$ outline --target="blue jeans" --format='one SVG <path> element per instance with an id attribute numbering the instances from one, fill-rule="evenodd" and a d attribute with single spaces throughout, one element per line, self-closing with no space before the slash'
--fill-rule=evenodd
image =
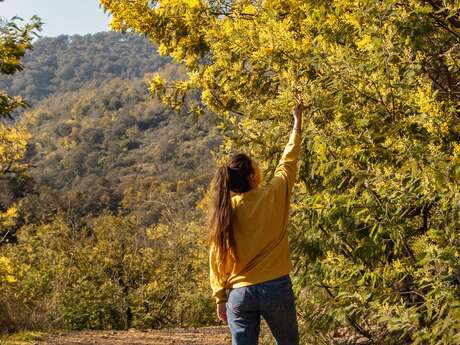
<path id="1" fill-rule="evenodd" d="M 228 295 L 228 299 L 226 303 L 227 313 L 227 320 L 232 336 L 232 345 L 258 345 L 260 327 L 260 316 L 264 318 L 269 327 L 277 345 L 299 345 L 299 336 L 294 294 L 292 288 L 292 283 L 289 274 L 278 278 L 249 286 L 235 288 L 231 288 Z"/>

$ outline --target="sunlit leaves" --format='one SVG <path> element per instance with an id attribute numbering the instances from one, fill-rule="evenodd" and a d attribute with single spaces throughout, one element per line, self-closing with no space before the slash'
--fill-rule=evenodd
<path id="1" fill-rule="evenodd" d="M 18 18 L 7 21 L 0 17 L 0 74 L 13 74 L 18 71 L 22 70 L 21 59 L 27 51 L 31 49 L 31 42 L 36 30 L 39 30 L 41 25 L 39 18 L 33 17 L 31 23 L 21 26 Z M 30 135 L 24 127 L 14 127 L 14 125 L 5 123 L 0 123 L 0 177 L 5 179 L 9 174 L 21 174 L 25 169 L 26 165 L 20 162 L 24 156 Z M 13 119 L 12 113 L 16 108 L 27 106 L 26 102 L 20 96 L 10 96 L 4 91 L 0 89 L 0 121 L 4 121 L 6 118 Z M 18 214 L 18 210 L 12 205 L 2 205 L 2 210 L 0 210 L 0 246 L 11 229 L 15 224 Z M 5 279 L 8 283 L 13 280 L 12 276 L 8 274 L 8 265 L 4 262 L 5 271 L 0 270 L 0 282 Z"/>
<path id="2" fill-rule="evenodd" d="M 7 257 L 1 256 L 0 257 L 0 283 L 4 283 L 5 280 L 7 284 L 8 283 L 13 283 L 17 280 L 16 279 L 13 274 L 13 268 L 11 263 Z"/>
<path id="3" fill-rule="evenodd" d="M 236 150 L 244 150 L 265 163 L 266 175 L 270 175 L 291 122 L 290 112 L 294 92 L 302 92 L 307 105 L 299 177 L 292 220 L 292 247 L 295 254 L 299 285 L 315 297 L 302 301 L 306 315 L 305 321 L 312 329 L 312 334 L 319 330 L 327 337 L 327 329 L 347 325 L 355 332 L 383 344 L 407 343 L 452 344 L 460 331 L 453 312 L 446 306 L 459 303 L 458 257 L 460 245 L 458 212 L 460 120 L 458 109 L 460 80 L 458 47 L 460 43 L 458 9 L 456 2 L 383 0 L 297 1 L 293 0 L 257 2 L 243 1 L 221 4 L 226 13 L 216 14 L 214 4 L 200 3 L 200 10 L 181 1 L 159 1 L 159 10 L 151 10 L 148 15 L 134 16 L 129 1 L 104 0 L 103 4 L 114 15 L 115 23 L 121 20 L 164 46 L 162 50 L 188 66 L 191 73 L 190 89 L 202 90 L 202 102 L 220 116 L 229 139 L 223 142 L 223 154 Z M 317 310 L 322 315 L 309 315 L 310 310 Z M 174 84 L 168 92 L 174 94 Z"/>
<path id="4" fill-rule="evenodd" d="M 20 26 L 20 19 L 16 17 L 9 21 L 0 18 L 0 74 L 12 74 L 23 69 L 21 62 L 21 58 L 25 55 L 26 51 L 32 49 L 31 41 L 37 30 L 39 30 L 42 24 L 39 18 L 34 16 L 31 23 Z M 11 118 L 11 112 L 16 108 L 20 106 L 24 106 L 27 104 L 19 97 L 13 97 L 8 95 L 2 90 L 0 90 L 0 118 L 8 117 Z"/>

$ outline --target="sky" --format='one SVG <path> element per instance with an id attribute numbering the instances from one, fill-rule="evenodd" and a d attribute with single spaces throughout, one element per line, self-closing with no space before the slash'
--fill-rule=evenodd
<path id="1" fill-rule="evenodd" d="M 38 15 L 44 22 L 40 36 L 55 37 L 64 34 L 70 35 L 77 34 L 81 35 L 110 30 L 109 23 L 110 19 L 99 6 L 99 0 L 4 0 L 0 2 L 0 16 L 9 19 L 16 15 L 26 20 L 34 15 Z"/>

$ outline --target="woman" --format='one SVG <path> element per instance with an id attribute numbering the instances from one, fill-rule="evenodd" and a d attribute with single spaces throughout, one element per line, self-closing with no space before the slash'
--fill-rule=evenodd
<path id="1" fill-rule="evenodd" d="M 213 193 L 210 217 L 209 247 L 210 273 L 210 283 L 217 306 L 217 317 L 228 324 L 232 335 L 232 345 L 247 345 L 258 344 L 261 316 L 265 319 L 278 345 L 289 345 L 298 344 L 299 338 L 294 296 L 289 273 L 292 267 L 288 242 L 287 225 L 291 192 L 297 175 L 297 163 L 300 150 L 303 101 L 300 96 L 296 96 L 296 105 L 293 111 L 294 125 L 288 141 L 273 178 L 262 187 L 260 170 L 256 162 L 245 154 L 241 153 L 232 156 L 230 162 L 217 170 L 211 185 Z M 231 196 L 231 190 L 235 195 Z"/>

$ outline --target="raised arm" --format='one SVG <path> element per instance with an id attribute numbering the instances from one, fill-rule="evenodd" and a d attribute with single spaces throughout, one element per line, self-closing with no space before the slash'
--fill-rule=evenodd
<path id="1" fill-rule="evenodd" d="M 302 119 L 303 101 L 300 96 L 296 96 L 297 104 L 293 110 L 294 124 L 287 143 L 280 160 L 275 170 L 274 176 L 270 182 L 274 189 L 275 194 L 284 199 L 284 200 L 289 199 L 294 183 L 297 177 L 297 164 L 300 150 L 302 123 Z"/>

